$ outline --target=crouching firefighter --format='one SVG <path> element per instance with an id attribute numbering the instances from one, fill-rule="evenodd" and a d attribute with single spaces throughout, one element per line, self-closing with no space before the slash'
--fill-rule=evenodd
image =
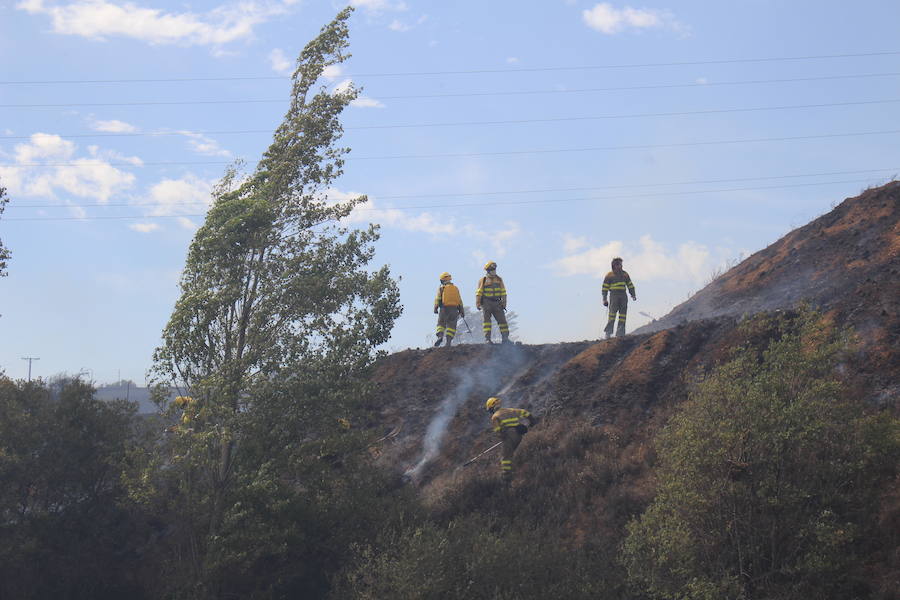
<path id="1" fill-rule="evenodd" d="M 537 419 L 528 410 L 516 408 L 502 408 L 500 399 L 496 397 L 490 397 L 485 404 L 487 412 L 491 413 L 491 420 L 494 432 L 499 433 L 502 444 L 502 454 L 500 464 L 502 481 L 506 484 L 511 483 L 513 472 L 513 456 L 524 435 L 528 432 L 528 427 L 537 424 Z"/>
<path id="2" fill-rule="evenodd" d="M 459 290 L 452 282 L 451 273 L 445 272 L 440 275 L 440 284 L 434 302 L 434 313 L 439 315 L 436 331 L 437 340 L 433 346 L 438 347 L 446 337 L 446 346 L 450 346 L 456 334 L 456 326 L 459 317 L 465 315 Z"/>

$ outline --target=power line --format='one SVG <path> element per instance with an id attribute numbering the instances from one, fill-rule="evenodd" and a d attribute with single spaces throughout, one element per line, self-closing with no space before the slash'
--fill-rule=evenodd
<path id="1" fill-rule="evenodd" d="M 366 73 L 346 74 L 345 77 L 395 77 L 435 75 L 488 74 L 592 70 L 687 66 L 798 61 L 846 58 L 856 58 L 900 55 L 900 51 L 882 51 L 878 52 L 778 57 L 754 57 L 750 58 L 644 63 L 633 63 L 598 65 L 579 65 L 540 67 L 528 67 L 497 69 L 482 69 L 431 71 Z M 163 78 L 38 80 L 0 81 L 0 85 L 57 84 L 139 83 L 221 81 L 260 80 L 288 80 L 289 76 L 223 76 L 217 77 Z"/>
<path id="2" fill-rule="evenodd" d="M 516 125 L 538 123 L 551 123 L 653 117 L 691 116 L 745 112 L 754 112 L 873 105 L 899 103 L 900 99 L 873 100 L 795 105 L 786 105 L 762 107 L 750 107 L 723 109 L 710 109 L 695 111 L 679 111 L 648 113 L 630 113 L 606 115 L 528 119 L 516 119 L 487 121 L 445 122 L 378 125 L 344 126 L 348 130 L 370 130 L 412 128 L 500 125 Z M 59 135 L 60 138 L 69 139 L 103 137 L 131 137 L 184 135 L 184 131 L 172 132 L 136 132 L 75 134 Z M 193 134 L 208 135 L 271 133 L 270 129 L 264 130 L 227 130 L 192 132 Z M 17 140 L 30 139 L 31 136 L 0 136 L 3 140 Z"/>
<path id="3" fill-rule="evenodd" d="M 379 208 L 357 208 L 356 211 L 412 210 L 493 206 L 552 204 L 582 201 L 622 200 L 671 196 L 709 194 L 762 190 L 834 185 L 851 183 L 858 184 L 866 184 L 870 180 L 844 180 L 840 181 L 798 183 L 773 186 L 757 186 L 722 189 L 674 191 L 613 196 L 594 196 L 574 198 L 568 198 L 459 203 L 422 205 Z M 196 214 L 164 215 L 128 215 L 77 217 L 24 217 L 3 219 L 7 221 L 83 221 L 176 218 L 204 218 L 205 212 Z"/>
<path id="4" fill-rule="evenodd" d="M 420 154 L 367 156 L 347 156 L 345 161 L 376 160 L 455 158 L 525 155 L 536 154 L 569 153 L 641 149 L 650 149 L 759 143 L 785 141 L 803 141 L 810 140 L 899 134 L 900 130 L 871 131 L 757 138 L 666 143 L 660 144 L 638 144 L 582 147 L 577 148 L 516 150 L 506 151 Z M 184 164 L 196 164 L 213 165 L 230 164 L 234 161 L 207 161 L 196 163 L 167 162 L 145 163 L 139 166 L 132 163 L 103 163 L 110 166 L 133 167 L 152 165 L 157 166 L 176 166 Z M 84 165 L 77 163 L 7 163 L 0 166 L 6 168 L 41 167 L 79 167 Z"/>
<path id="5" fill-rule="evenodd" d="M 804 178 L 900 171 L 900 167 L 888 167 L 890 168 L 851 170 L 796 174 L 730 178 L 650 183 L 606 185 L 601 186 L 558 188 L 549 188 L 446 193 L 388 195 L 371 193 L 367 196 L 382 200 L 492 196 L 603 190 L 692 185 Z M 41 208 L 99 208 L 118 207 L 149 208 L 161 206 L 190 206 L 202 203 L 195 202 L 143 203 L 139 204 L 129 203 L 56 204 L 26 204 L 19 201 L 7 208 L 24 208 L 32 209 Z"/>
<path id="6" fill-rule="evenodd" d="M 712 82 L 700 82 L 665 84 L 654 84 L 592 88 L 470 92 L 384 96 L 376 95 L 381 100 L 394 100 L 501 96 L 518 96 L 548 94 L 564 94 L 684 88 L 701 88 L 722 86 L 752 85 L 778 83 L 807 82 L 900 76 L 900 72 L 853 74 L 811 77 Z M 174 106 L 189 105 L 227 105 L 242 104 L 287 103 L 286 98 L 279 99 L 235 99 L 201 100 L 147 101 L 115 102 L 53 103 L 36 103 L 0 104 L 0 108 L 51 108 L 96 107 Z"/>

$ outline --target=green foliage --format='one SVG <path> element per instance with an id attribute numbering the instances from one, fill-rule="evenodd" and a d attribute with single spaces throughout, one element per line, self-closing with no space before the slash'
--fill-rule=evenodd
<path id="1" fill-rule="evenodd" d="M 381 538 L 378 545 L 359 547 L 356 568 L 349 569 L 335 585 L 332 598 L 370 600 L 389 598 L 400 600 L 452 598 L 483 599 L 510 599 L 583 598 L 606 599 L 604 583 L 590 574 L 591 557 L 587 552 L 564 547 L 556 529 L 544 528 L 527 523 L 512 524 L 498 513 L 471 515 L 454 519 L 445 525 L 430 523 L 410 526 L 398 533 L 390 531 Z"/>
<path id="2" fill-rule="evenodd" d="M 95 401 L 91 387 L 77 380 L 64 381 L 50 388 L 39 382 L 23 383 L 0 377 L 0 559 L 0 598 L 139 598 L 144 596 L 135 575 L 138 570 L 134 553 L 139 542 L 147 537 L 141 516 L 129 511 L 119 479 L 134 441 L 135 407 L 124 402 Z"/>
<path id="3" fill-rule="evenodd" d="M 355 420 L 366 392 L 365 373 L 400 312 L 398 289 L 387 268 L 369 269 L 378 229 L 348 230 L 340 223 L 365 197 L 334 203 L 326 196 L 330 185 L 342 172 L 345 149 L 337 146 L 342 130 L 338 117 L 359 91 L 330 92 L 318 82 L 326 68 L 347 59 L 349 8 L 341 11 L 301 53 L 294 73 L 290 107 L 255 172 L 244 179 L 232 168 L 217 186 L 210 209 L 189 250 L 180 285 L 181 293 L 155 356 L 154 376 L 161 389 L 160 403 L 173 421 L 170 438 L 156 457 L 145 461 L 152 481 L 138 479 L 135 493 L 149 498 L 178 528 L 171 541 L 171 595 L 178 597 L 276 596 L 290 590 L 316 594 L 333 559 L 326 551 L 315 553 L 317 544 L 341 546 L 341 540 L 366 530 L 312 534 L 335 513 L 352 523 L 359 520 L 344 508 L 365 489 L 374 494 L 384 483 L 365 478 L 353 490 L 324 480 L 338 476 L 328 460 L 311 459 L 338 438 L 343 446 L 332 453 L 344 464 L 356 464 L 355 479 L 371 469 L 355 457 L 365 454 L 365 441 L 354 435 L 340 436 L 339 419 Z M 173 386 L 183 395 L 176 406 L 162 397 Z"/>
<path id="4" fill-rule="evenodd" d="M 631 523 L 622 555 L 632 581 L 654 597 L 696 599 L 737 598 L 844 598 L 869 597 L 858 576 L 867 547 L 879 538 L 874 526 L 880 482 L 888 481 L 900 455 L 900 422 L 887 416 L 868 417 L 836 375 L 848 357 L 851 339 L 806 308 L 795 316 L 760 317 L 743 325 L 743 331 L 751 342 L 699 383 L 689 399 L 658 438 L 658 493 L 645 514 Z"/>

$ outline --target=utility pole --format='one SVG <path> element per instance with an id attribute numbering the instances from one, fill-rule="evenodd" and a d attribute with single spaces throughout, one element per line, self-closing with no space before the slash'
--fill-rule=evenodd
<path id="1" fill-rule="evenodd" d="M 22 360 L 27 360 L 28 362 L 28 382 L 32 381 L 31 380 L 32 362 L 41 359 L 38 357 L 22 357 Z"/>

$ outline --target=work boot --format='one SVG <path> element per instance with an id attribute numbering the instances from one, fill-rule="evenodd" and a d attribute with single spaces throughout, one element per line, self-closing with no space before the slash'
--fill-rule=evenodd
<path id="1" fill-rule="evenodd" d="M 611 333 L 609 332 L 604 332 L 604 339 L 608 340 L 611 337 Z"/>
<path id="2" fill-rule="evenodd" d="M 450 347 L 452 343 L 453 338 L 448 336 L 445 343 L 446 347 Z"/>
<path id="3" fill-rule="evenodd" d="M 443 340 L 443 336 L 439 335 L 438 334 L 436 342 L 434 343 L 434 347 L 436 347 L 440 346 Z"/>
<path id="4" fill-rule="evenodd" d="M 507 344 L 511 343 L 509 337 L 507 336 L 503 336 L 501 342 L 503 344 Z"/>
<path id="5" fill-rule="evenodd" d="M 493 344 L 492 340 L 489 338 L 485 338 L 485 343 L 488 344 Z"/>

